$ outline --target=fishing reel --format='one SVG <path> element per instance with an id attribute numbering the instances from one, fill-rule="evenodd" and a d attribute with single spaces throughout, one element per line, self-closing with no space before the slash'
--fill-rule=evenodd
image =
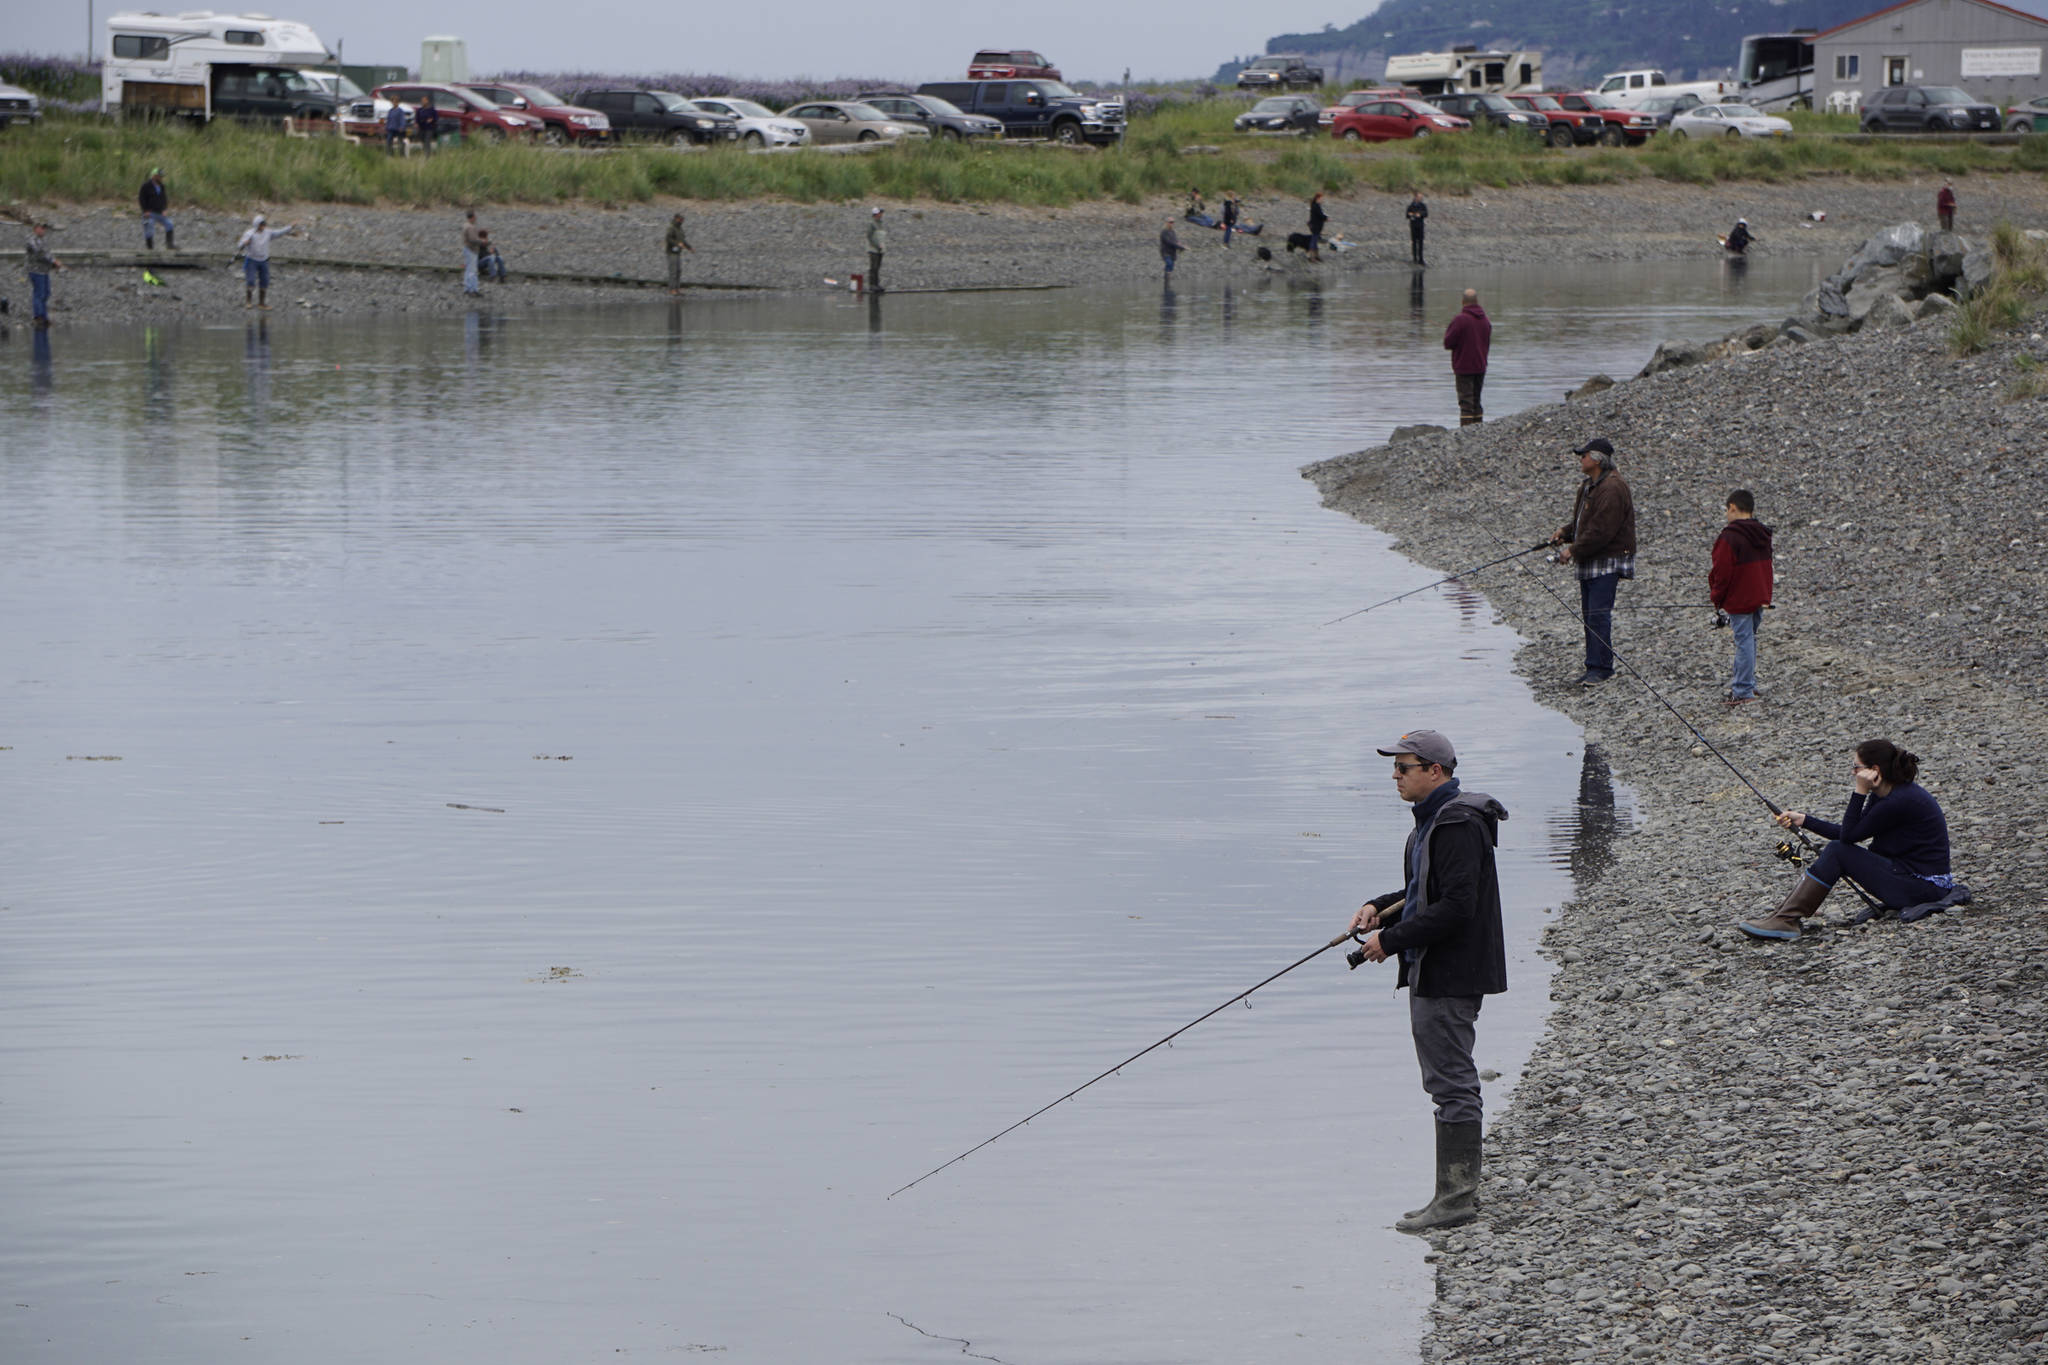
<path id="1" fill-rule="evenodd" d="M 1773 851 L 1777 858 L 1790 864 L 1795 867 L 1802 867 L 1809 859 L 1809 851 L 1803 846 L 1790 839 L 1778 841 Z"/>
<path id="2" fill-rule="evenodd" d="M 1368 962 L 1362 947 L 1354 949 L 1347 953 L 1345 959 L 1349 969 L 1354 970 Z M 1368 935 L 1366 931 L 1354 929 L 1350 932 L 1349 937 L 1361 945 L 1365 942 Z"/>
<path id="3" fill-rule="evenodd" d="M 1709 629 L 1718 630 L 1728 628 L 1730 624 L 1729 618 L 1725 612 L 1717 609 L 1714 614 L 1714 618 Z"/>

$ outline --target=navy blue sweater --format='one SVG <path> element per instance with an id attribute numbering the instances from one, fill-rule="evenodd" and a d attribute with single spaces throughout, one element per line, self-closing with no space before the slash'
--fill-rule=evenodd
<path id="1" fill-rule="evenodd" d="M 1852 794 L 1840 825 L 1809 815 L 1802 828 L 1824 837 L 1854 844 L 1870 840 L 1870 851 L 1893 861 L 1901 871 L 1920 876 L 1943 875 L 1951 873 L 1949 836 L 1944 815 L 1933 796 L 1916 783 L 1897 784 L 1888 796 Z"/>

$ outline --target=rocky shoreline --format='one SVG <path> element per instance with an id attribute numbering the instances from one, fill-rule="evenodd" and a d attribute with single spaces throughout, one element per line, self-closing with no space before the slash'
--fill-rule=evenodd
<path id="1" fill-rule="evenodd" d="M 1438 1293 L 1422 1356 L 1429 1361 L 2033 1361 L 2048 1342 L 2048 940 L 2040 915 L 2048 882 L 2048 757 L 2048 406 L 2018 382 L 2048 360 L 2048 341 L 2028 327 L 1965 359 L 1949 353 L 1946 316 L 1762 350 L 1657 373 L 1552 407 L 1309 466 L 1330 507 L 1409 536 L 1399 549 L 1445 573 L 1541 538 L 1566 518 L 1577 471 L 1568 449 L 1597 433 L 1613 439 L 1638 506 L 1639 575 L 1622 589 L 1616 646 L 1714 746 L 1780 805 L 1837 816 L 1847 797 L 1846 753 L 1857 740 L 1886 735 L 1923 758 L 1923 783 L 1943 802 L 1972 906 L 1905 926 L 1890 917 L 1852 928 L 1847 888 L 1828 898 L 1828 925 L 1791 944 L 1750 943 L 1731 922 L 1777 904 L 1793 871 L 1771 853 L 1780 833 L 1743 783 L 1626 672 L 1599 689 L 1581 690 L 1576 585 L 1564 568 L 1492 569 L 1472 582 L 1526 639 L 1517 662 L 1541 699 L 1575 718 L 1637 796 L 1644 823 L 1546 931 L 1556 1006 L 1510 1103 L 1491 1112 L 1479 1222 L 1434 1238 Z M 1722 707 L 1732 647 L 1704 604 L 1708 552 L 1732 487 L 1749 487 L 1776 534 L 1777 604 L 1758 635 L 1763 704 Z M 1630 603 L 1701 602 L 1700 612 L 1629 612 Z"/>
<path id="2" fill-rule="evenodd" d="M 660 245 L 670 213 L 684 211 L 693 247 L 683 273 L 693 292 L 726 289 L 824 290 L 865 268 L 866 204 L 659 201 L 629 206 L 479 206 L 479 216 L 509 260 L 513 283 L 471 301 L 459 291 L 460 211 L 384 206 L 254 204 L 278 223 L 301 222 L 311 234 L 275 246 L 273 310 L 279 313 L 358 317 L 645 301 L 666 268 Z M 1446 271 L 1549 260 L 1648 260 L 1719 254 L 1714 235 L 1744 215 L 1760 237 L 1757 254 L 1844 255 L 1881 226 L 1929 213 L 1939 181 L 1930 178 L 1880 183 L 1825 180 L 1699 187 L 1651 181 L 1577 188 L 1527 188 L 1431 198 L 1429 250 L 1433 268 Z M 888 203 L 890 243 L 886 283 L 898 290 L 1135 285 L 1158 279 L 1157 231 L 1180 202 L 1161 198 L 1138 205 L 1095 203 L 1058 208 Z M 1185 253 L 1176 276 L 1189 284 L 1256 277 L 1272 267 L 1307 276 L 1408 268 L 1403 195 L 1362 191 L 1329 203 L 1333 227 L 1358 245 L 1315 266 L 1284 252 L 1285 233 L 1303 227 L 1304 204 L 1279 198 L 1248 202 L 1249 214 L 1270 224 L 1265 236 L 1224 249 L 1219 234 L 1180 224 Z M 126 265 L 72 268 L 56 278 L 56 323 L 218 321 L 241 315 L 243 295 L 239 273 L 218 264 L 199 270 L 156 271 L 164 286 L 142 283 L 141 270 Z M 12 215 L 50 220 L 54 252 L 135 251 L 141 246 L 136 208 L 121 204 L 16 204 Z M 2037 176 L 1967 178 L 1960 185 L 1962 230 L 1980 236 L 2001 216 L 2029 222 L 2048 218 L 2048 184 Z M 248 220 L 247 213 L 181 207 L 171 167 L 172 210 L 181 248 L 223 260 Z M 1202 181 L 1203 159 L 1188 158 L 1189 175 L 1214 199 L 1227 186 Z M 26 295 L 14 258 L 6 257 L 4 293 Z M 1254 257 L 1257 245 L 1271 246 L 1279 264 L 1269 268 Z M 577 282 L 537 280 L 535 274 L 575 275 Z"/>

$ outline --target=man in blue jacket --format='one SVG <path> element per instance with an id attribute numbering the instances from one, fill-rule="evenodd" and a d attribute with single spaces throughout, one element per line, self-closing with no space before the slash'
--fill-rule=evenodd
<path id="1" fill-rule="evenodd" d="M 1411 1025 L 1424 1087 L 1436 1105 L 1436 1177 L 1434 1198 L 1424 1208 L 1406 1213 L 1394 1226 L 1405 1233 L 1455 1227 L 1474 1220 L 1480 1171 L 1483 1103 L 1472 1049 L 1483 996 L 1506 991 L 1504 935 L 1494 849 L 1506 808 L 1485 793 L 1463 790 L 1454 773 L 1458 760 L 1450 740 L 1434 730 L 1415 730 L 1377 751 L 1393 759 L 1396 792 L 1413 807 L 1415 825 L 1403 853 L 1404 887 L 1369 901 L 1351 918 L 1352 931 L 1368 931 L 1360 955 L 1369 962 L 1399 958 L 1397 986 L 1409 988 Z"/>

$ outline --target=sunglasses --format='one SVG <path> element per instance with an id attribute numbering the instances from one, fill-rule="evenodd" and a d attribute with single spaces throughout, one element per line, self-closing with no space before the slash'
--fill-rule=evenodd
<path id="1" fill-rule="evenodd" d="M 1407 772 L 1425 769 L 1432 765 L 1425 763 L 1418 763 L 1404 764 L 1397 761 L 1393 766 L 1396 774 L 1403 774 Z"/>

